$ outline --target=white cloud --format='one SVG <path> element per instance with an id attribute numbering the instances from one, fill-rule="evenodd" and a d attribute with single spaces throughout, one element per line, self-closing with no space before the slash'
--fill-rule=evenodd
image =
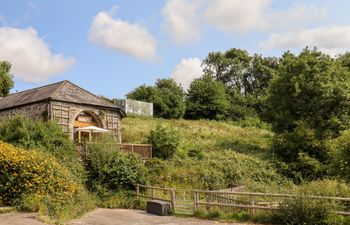
<path id="1" fill-rule="evenodd" d="M 196 58 L 192 58 L 182 59 L 180 63 L 176 66 L 171 74 L 171 78 L 173 78 L 175 82 L 176 82 L 182 86 L 185 91 L 189 88 L 190 85 L 193 80 L 202 76 L 203 74 L 203 69 L 201 65 L 201 61 L 200 59 L 195 57 Z"/>
<path id="2" fill-rule="evenodd" d="M 242 33 L 260 31 L 258 32 L 280 29 L 284 30 L 297 29 L 305 26 L 312 22 L 322 19 L 327 15 L 327 10 L 325 8 L 299 3 L 295 3 L 286 10 L 280 10 L 272 9 L 272 0 L 243 0 L 245 1 L 237 0 L 217 0 L 210 3 L 205 13 L 205 17 L 208 23 L 225 32 L 238 33 Z"/>
<path id="3" fill-rule="evenodd" d="M 10 27 L 0 27 L 0 44 L 1 48 L 0 53 L 0 60 L 8 60 L 12 65 L 12 71 L 15 77 L 27 82 L 37 82 L 46 81 L 51 76 L 62 73 L 72 65 L 73 65 L 76 59 L 70 58 L 66 58 L 60 54 L 54 54 L 50 51 L 49 47 L 38 35 L 35 29 L 31 28 L 23 29 L 18 29 Z"/>
<path id="4" fill-rule="evenodd" d="M 316 28 L 310 29 L 306 29 L 293 33 L 276 33 L 270 34 L 267 40 L 260 43 L 260 47 L 267 49 L 288 49 L 306 47 L 304 46 L 316 47 L 322 51 L 332 55 L 335 55 L 349 50 L 348 46 L 350 46 L 350 26 L 332 26 L 328 27 Z"/>
<path id="5" fill-rule="evenodd" d="M 264 13 L 272 1 L 268 0 L 243 0 L 217 0 L 211 2 L 208 7 L 205 13 L 205 18 L 208 23 L 212 25 L 225 32 L 233 32 L 244 33 L 248 31 L 256 30 L 260 30 L 264 29 L 267 25 Z"/>
<path id="6" fill-rule="evenodd" d="M 198 10 L 200 6 L 200 2 L 191 0 L 169 0 L 165 6 L 162 10 L 162 14 L 165 18 L 165 23 L 163 24 L 166 30 L 172 35 L 173 39 L 176 43 L 183 43 L 189 41 L 196 40 L 200 37 L 199 30 L 199 25 Z"/>
<path id="7" fill-rule="evenodd" d="M 221 31 L 233 34 L 243 34 L 249 32 L 257 32 L 293 30 L 301 29 L 309 26 L 312 22 L 319 21 L 327 16 L 328 13 L 327 8 L 299 2 L 295 2 L 285 9 L 277 9 L 273 7 L 273 3 L 277 0 L 217 0 L 213 1 L 205 0 L 168 0 L 166 4 L 162 10 L 162 14 L 165 19 L 164 25 L 166 29 L 172 36 L 175 42 L 180 43 L 195 40 L 200 38 L 200 31 L 204 24 L 211 26 Z"/>
<path id="8" fill-rule="evenodd" d="M 137 58 L 147 60 L 151 60 L 155 59 L 156 55 L 156 42 L 154 38 L 146 29 L 141 26 L 137 24 L 132 24 L 126 21 L 118 19 L 114 19 L 112 16 L 113 11 L 116 11 L 114 6 L 111 13 L 105 12 L 101 12 L 96 15 L 91 25 L 90 30 L 89 37 L 90 41 L 94 43 L 111 49 L 117 52 L 121 52 Z"/>

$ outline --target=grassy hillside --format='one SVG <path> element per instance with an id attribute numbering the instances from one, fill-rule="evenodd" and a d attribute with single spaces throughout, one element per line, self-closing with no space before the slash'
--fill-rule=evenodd
<path id="1" fill-rule="evenodd" d="M 177 120 L 170 120 L 150 118 L 127 118 L 123 120 L 123 142 L 134 143 L 145 143 L 150 130 L 155 128 L 159 124 L 171 126 L 177 130 L 181 138 L 179 149 L 174 158 L 169 161 L 152 161 L 148 163 L 150 180 L 149 178 L 150 183 L 155 185 L 172 186 L 187 188 L 221 189 L 225 188 L 230 184 L 244 185 L 247 190 L 256 191 L 283 191 L 291 188 L 292 183 L 276 172 L 274 165 L 267 159 L 271 159 L 269 148 L 273 134 L 270 131 L 253 127 L 243 128 L 232 123 L 201 120 L 197 121 Z M 199 158 L 188 156 L 188 152 L 194 149 L 203 152 L 203 157 Z"/>
<path id="2" fill-rule="evenodd" d="M 246 154 L 265 156 L 269 154 L 268 150 L 271 142 L 272 132 L 254 127 L 245 128 L 225 122 L 201 120 L 192 121 L 190 120 L 171 120 L 151 118 L 132 118 L 130 117 L 123 120 L 122 124 L 123 128 L 123 142 L 136 143 L 146 143 L 146 138 L 150 130 L 155 128 L 159 124 L 173 126 L 178 130 L 181 137 L 180 152 L 188 150 L 192 148 L 198 148 L 207 152 L 219 150 L 232 150 Z"/>

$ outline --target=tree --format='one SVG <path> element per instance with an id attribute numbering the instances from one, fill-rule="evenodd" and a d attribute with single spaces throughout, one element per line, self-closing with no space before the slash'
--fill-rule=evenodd
<path id="1" fill-rule="evenodd" d="M 226 89 L 224 84 L 220 82 L 215 80 L 211 75 L 204 75 L 204 76 L 193 81 L 190 86 L 186 99 L 186 112 L 185 117 L 192 119 L 199 119 L 203 118 L 208 119 L 222 119 L 226 118 L 230 104 L 229 96 L 226 93 Z"/>
<path id="2" fill-rule="evenodd" d="M 141 85 L 130 92 L 126 95 L 128 99 L 139 100 L 137 101 L 153 102 L 154 100 L 155 95 L 156 91 L 154 87 L 145 85 Z"/>
<path id="3" fill-rule="evenodd" d="M 321 177 L 326 174 L 324 165 L 328 163 L 330 159 L 329 149 L 326 144 L 328 140 L 339 136 L 340 132 L 350 127 L 350 70 L 342 62 L 342 60 L 335 59 L 315 49 L 311 50 L 306 48 L 297 56 L 289 52 L 285 53 L 280 62 L 277 77 L 272 84 L 268 100 L 267 117 L 272 124 L 273 130 L 277 133 L 274 137 L 273 144 L 274 151 L 279 158 L 287 163 L 288 168 L 285 173 L 296 181 L 300 181 L 317 177 Z"/>
<path id="4" fill-rule="evenodd" d="M 348 93 L 350 92 L 350 70 L 341 64 L 340 60 L 336 60 L 322 53 L 316 49 L 310 50 L 306 48 L 297 56 L 287 52 L 283 55 L 278 72 L 278 76 L 272 85 L 270 95 L 268 99 L 269 107 L 268 114 L 270 115 L 269 119 L 273 126 L 275 132 L 293 131 L 297 125 L 299 121 L 303 121 L 310 128 L 315 130 L 317 137 L 321 139 L 328 136 L 333 137 L 337 136 L 340 131 L 349 128 L 350 122 L 349 118 L 350 114 L 350 97 Z"/>
<path id="5" fill-rule="evenodd" d="M 177 85 L 175 81 L 171 79 L 158 79 L 155 84 L 155 86 L 149 86 L 143 85 L 134 89 L 134 90 L 127 94 L 127 98 L 142 101 L 153 102 L 154 108 L 154 114 L 156 117 L 160 117 L 168 119 L 173 118 L 182 118 L 185 112 L 184 92 L 181 86 Z"/>
<path id="6" fill-rule="evenodd" d="M 158 79 L 155 85 L 155 91 L 154 106 L 154 110 L 157 116 L 168 119 L 173 118 L 182 118 L 185 112 L 185 108 L 186 106 L 184 100 L 185 95 L 182 87 L 177 84 L 173 79 Z"/>
<path id="7" fill-rule="evenodd" d="M 9 95 L 11 89 L 13 88 L 14 84 L 13 77 L 10 75 L 11 65 L 9 62 L 5 61 L 0 61 L 0 97 L 4 97 L 8 95 Z"/>
<path id="8" fill-rule="evenodd" d="M 275 71 L 278 65 L 278 59 L 271 57 L 263 57 L 257 54 L 250 56 L 247 51 L 233 48 L 223 53 L 221 52 L 215 52 L 209 53 L 207 57 L 203 62 L 205 73 L 214 76 L 216 80 L 222 82 L 227 87 L 227 91 L 231 99 L 230 117 L 234 119 L 243 119 L 246 117 L 253 117 L 257 116 L 257 113 L 264 111 L 266 98 L 271 82 L 275 75 Z"/>
<path id="9" fill-rule="evenodd" d="M 233 48 L 223 53 L 221 52 L 212 52 L 208 54 L 207 58 L 203 61 L 204 69 L 205 74 L 209 74 L 214 76 L 218 81 L 220 81 L 230 88 L 243 94 L 245 91 L 243 80 L 243 77 L 246 72 L 250 62 L 250 57 L 247 51 Z"/>

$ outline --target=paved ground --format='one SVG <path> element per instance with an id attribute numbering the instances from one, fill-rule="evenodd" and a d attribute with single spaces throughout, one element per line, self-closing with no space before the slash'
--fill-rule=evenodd
<path id="1" fill-rule="evenodd" d="M 0 214 L 0 225 L 44 225 L 44 223 L 42 223 L 36 220 L 36 214 L 34 213 L 6 213 L 4 214 Z"/>
<path id="2" fill-rule="evenodd" d="M 212 221 L 196 219 L 197 218 L 182 218 L 170 216 L 159 216 L 148 214 L 143 211 L 136 210 L 116 209 L 96 209 L 79 219 L 71 221 L 70 225 L 151 225 L 149 224 L 156 225 L 215 225 L 213 224 L 222 225 L 229 223 L 222 223 Z M 0 225 L 46 225 L 36 220 L 36 214 L 32 213 L 7 213 L 5 214 L 0 214 Z M 239 223 L 230 223 L 232 225 L 244 225 Z"/>

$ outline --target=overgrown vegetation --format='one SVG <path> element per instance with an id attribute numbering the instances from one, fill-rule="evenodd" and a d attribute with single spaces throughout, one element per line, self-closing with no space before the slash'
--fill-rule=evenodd
<path id="1" fill-rule="evenodd" d="M 29 211 L 38 211 L 40 215 L 46 215 L 55 220 L 62 221 L 78 216 L 94 207 L 94 204 L 84 187 L 68 170 L 58 162 L 56 158 L 51 155 L 44 152 L 35 150 L 29 151 L 7 144 L 1 141 L 0 146 L 0 201 L 5 205 L 14 205 L 21 209 Z M 76 207 L 78 204 L 80 207 Z"/>

